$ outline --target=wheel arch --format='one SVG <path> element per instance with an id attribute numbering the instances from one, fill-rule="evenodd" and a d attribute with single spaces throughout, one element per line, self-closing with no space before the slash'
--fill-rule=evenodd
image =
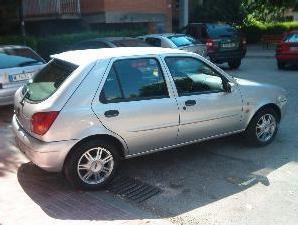
<path id="1" fill-rule="evenodd" d="M 104 140 L 114 144 L 118 150 L 120 158 L 120 159 L 124 159 L 127 152 L 126 153 L 126 149 L 122 142 L 115 137 L 107 134 L 95 134 L 97 135 L 92 135 L 84 138 L 75 144 L 70 150 L 67 154 L 64 161 L 63 165 L 63 169 L 66 162 L 70 156 L 75 150 L 77 147 L 83 144 L 93 140 Z"/>
<path id="2" fill-rule="evenodd" d="M 257 113 L 265 109 L 269 109 L 267 108 L 274 110 L 274 112 L 275 112 L 277 116 L 278 122 L 280 122 L 281 118 L 281 110 L 277 104 L 273 103 L 268 103 L 264 105 L 263 105 L 256 110 L 249 119 L 247 124 L 246 127 L 247 128 L 251 121 L 255 116 Z"/>

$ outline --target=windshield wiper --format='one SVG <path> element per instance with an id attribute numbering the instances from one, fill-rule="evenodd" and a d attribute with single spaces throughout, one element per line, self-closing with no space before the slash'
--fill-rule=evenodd
<path id="1" fill-rule="evenodd" d="M 27 96 L 29 93 L 28 83 L 27 85 L 26 83 L 24 87 L 26 90 L 20 102 L 19 102 L 23 107 L 24 105 L 24 101 Z"/>

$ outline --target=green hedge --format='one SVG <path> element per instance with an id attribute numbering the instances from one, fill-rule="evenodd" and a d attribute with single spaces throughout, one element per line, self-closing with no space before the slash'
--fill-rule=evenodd
<path id="1" fill-rule="evenodd" d="M 244 23 L 244 25 L 240 28 L 244 35 L 246 36 L 248 43 L 255 43 L 259 42 L 262 36 L 262 35 L 267 34 L 277 35 L 281 35 L 286 32 L 293 30 L 298 30 L 298 22 L 291 22 L 271 23 L 267 23 L 267 24 L 256 21 L 257 20 L 250 19 L 249 21 Z"/>
<path id="2" fill-rule="evenodd" d="M 145 27 L 144 29 L 124 30 L 113 31 L 91 32 L 87 32 L 68 34 L 57 35 L 53 36 L 49 36 L 45 38 L 31 37 L 26 37 L 24 41 L 23 38 L 19 36 L 0 36 L 0 44 L 14 44 L 23 45 L 25 40 L 27 46 L 29 46 L 35 50 L 44 58 L 48 60 L 50 55 L 61 52 L 67 50 L 69 46 L 80 41 L 94 38 L 105 37 L 129 36 L 133 37 L 141 35 L 146 33 Z"/>

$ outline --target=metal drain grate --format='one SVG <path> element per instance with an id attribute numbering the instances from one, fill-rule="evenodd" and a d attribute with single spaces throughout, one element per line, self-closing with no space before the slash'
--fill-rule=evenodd
<path id="1" fill-rule="evenodd" d="M 142 182 L 133 178 L 127 177 L 116 177 L 116 179 L 115 177 L 109 186 L 108 186 L 107 190 L 125 199 L 127 199 L 133 201 L 137 203 L 140 203 L 144 201 L 161 192 L 161 189 L 158 188 L 148 184 Z"/>

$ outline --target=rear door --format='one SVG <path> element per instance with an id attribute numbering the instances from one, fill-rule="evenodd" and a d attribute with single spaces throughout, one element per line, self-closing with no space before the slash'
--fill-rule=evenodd
<path id="1" fill-rule="evenodd" d="M 93 110 L 104 126 L 108 129 L 122 137 L 126 142 L 128 146 L 130 154 L 135 154 L 160 148 L 177 143 L 177 135 L 179 122 L 179 118 L 177 104 L 175 99 L 172 95 L 171 89 L 167 85 L 168 81 L 163 72 L 160 65 L 159 59 L 155 57 L 147 57 L 143 58 L 137 57 L 132 58 L 123 58 L 112 61 L 106 73 L 104 85 L 99 95 L 99 98 L 95 98 L 92 104 Z"/>

